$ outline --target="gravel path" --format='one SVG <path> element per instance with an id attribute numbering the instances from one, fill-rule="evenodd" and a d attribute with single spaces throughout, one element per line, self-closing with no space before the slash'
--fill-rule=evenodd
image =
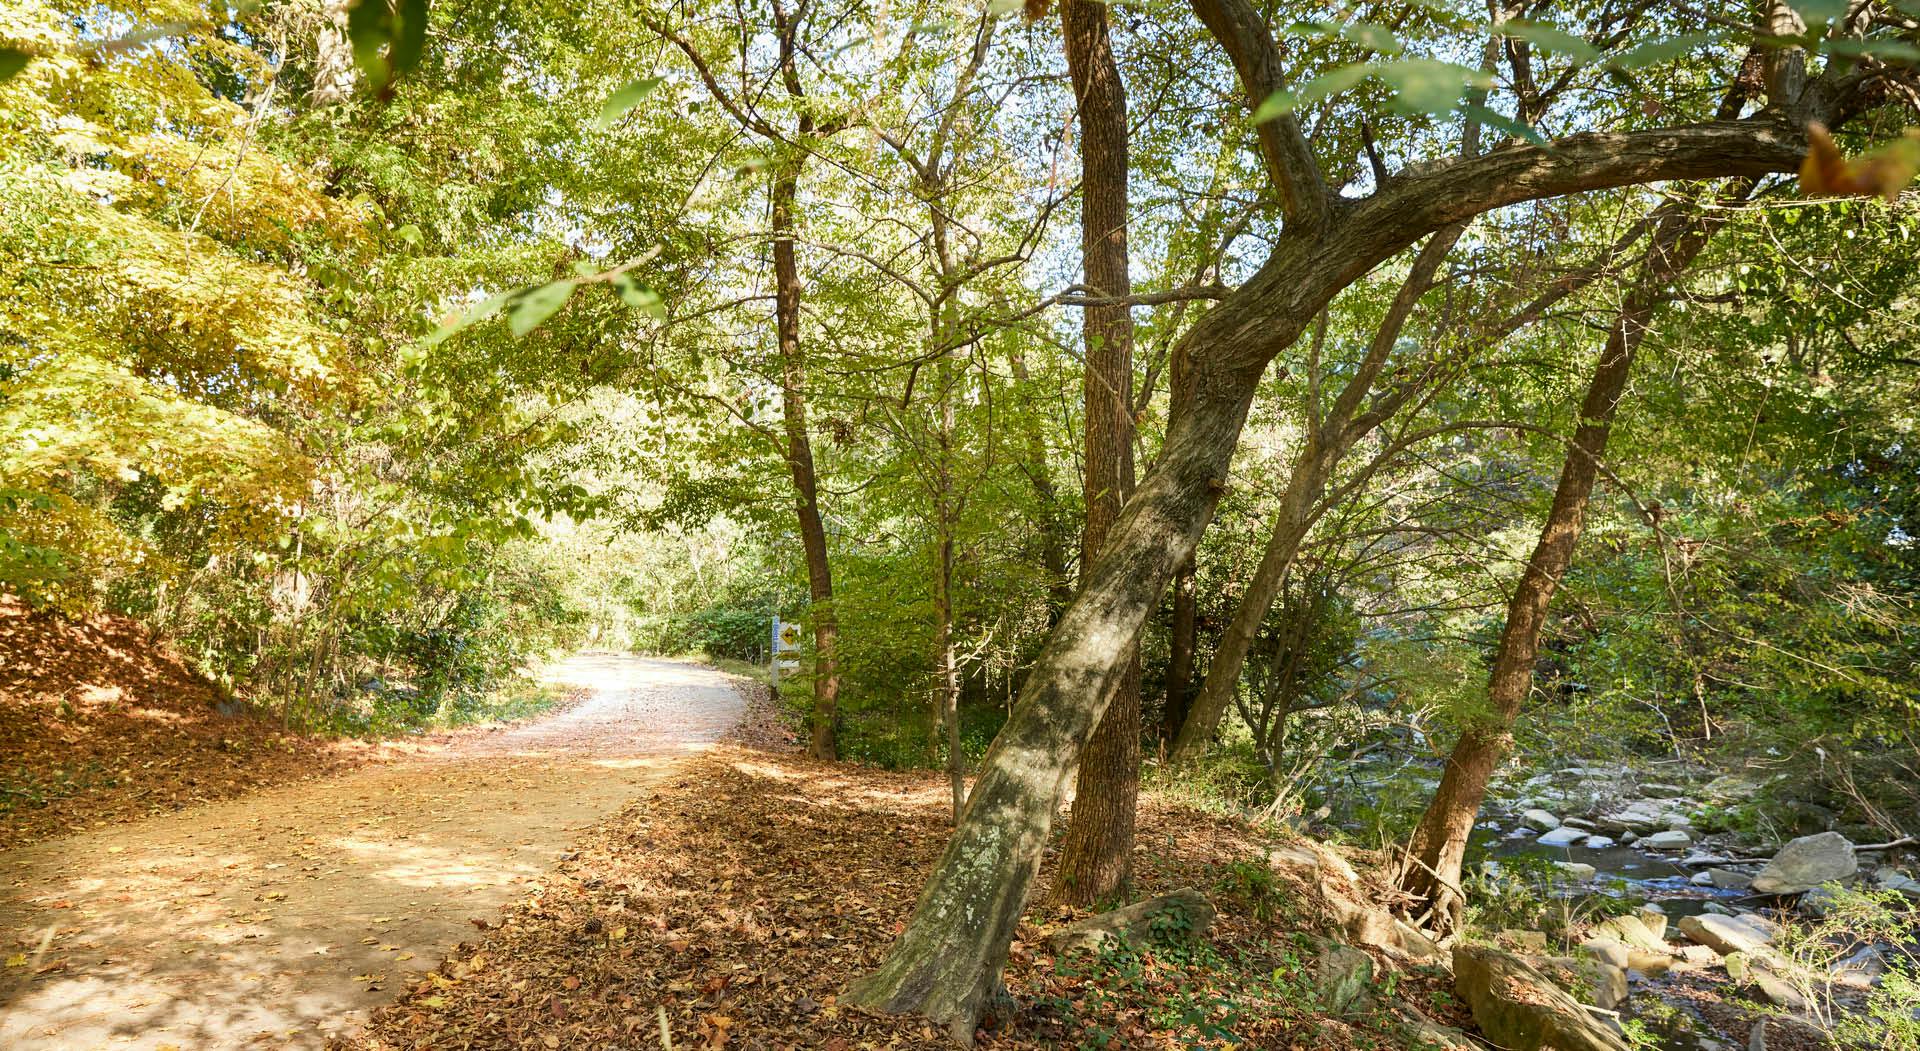
<path id="1" fill-rule="evenodd" d="M 740 718 L 744 701 L 723 673 L 688 663 L 602 654 L 579 656 L 549 669 L 549 680 L 590 688 L 588 698 L 557 716 L 511 729 L 455 735 L 414 758 L 0 854 L 0 1049 L 320 1048 L 329 1036 L 351 1030 L 418 972 L 426 971 L 566 850 L 574 832 L 616 810 L 677 765 L 678 757 L 709 747 Z"/>

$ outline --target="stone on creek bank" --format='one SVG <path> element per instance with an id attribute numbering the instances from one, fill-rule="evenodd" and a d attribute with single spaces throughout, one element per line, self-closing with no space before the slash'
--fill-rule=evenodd
<path id="1" fill-rule="evenodd" d="M 1130 945 L 1195 940 L 1203 937 L 1215 917 L 1215 910 L 1209 901 L 1194 888 L 1182 888 L 1171 893 L 1080 920 L 1050 936 L 1049 943 L 1057 955 L 1080 949 L 1097 951 L 1111 941 L 1120 941 Z"/>
<path id="2" fill-rule="evenodd" d="M 1539 845 L 1554 847 L 1566 847 L 1582 841 L 1588 837 L 1588 833 L 1583 830 L 1569 826 L 1562 826 L 1542 834 L 1536 841 Z"/>
<path id="3" fill-rule="evenodd" d="M 1525 810 L 1521 816 L 1522 824 L 1539 832 L 1549 832 L 1559 827 L 1562 823 L 1560 819 L 1553 814 L 1543 809 L 1534 808 Z"/>
<path id="4" fill-rule="evenodd" d="M 1653 953 L 1663 953 L 1669 950 L 1664 938 L 1667 918 L 1663 914 L 1653 913 L 1636 913 L 1613 917 L 1597 925 L 1594 931 L 1596 937 L 1614 940 L 1631 948 Z"/>
<path id="5" fill-rule="evenodd" d="M 1692 836 L 1686 830 L 1671 829 L 1646 836 L 1636 842 L 1643 849 L 1659 851 L 1681 850 L 1689 847 L 1693 844 Z"/>
<path id="6" fill-rule="evenodd" d="M 1753 880 L 1751 889 L 1757 893 L 1779 895 L 1804 892 L 1823 883 L 1848 878 L 1857 872 L 1858 864 L 1852 843 L 1835 831 L 1793 839 L 1776 854 Z"/>
<path id="7" fill-rule="evenodd" d="M 1497 1046 L 1514 1051 L 1627 1051 L 1626 1041 L 1536 969 L 1513 956 L 1487 946 L 1459 945 L 1453 951 L 1456 994 L 1468 1005 L 1481 1032 Z"/>
<path id="8" fill-rule="evenodd" d="M 1766 949 L 1773 940 L 1774 934 L 1753 920 L 1708 913 L 1681 918 L 1678 925 L 1682 933 L 1695 942 L 1708 946 L 1722 955 L 1737 953 L 1755 953 Z"/>

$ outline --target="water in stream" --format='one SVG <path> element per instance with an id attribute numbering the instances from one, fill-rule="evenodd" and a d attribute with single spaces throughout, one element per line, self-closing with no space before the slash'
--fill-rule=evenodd
<path id="1" fill-rule="evenodd" d="M 1502 839 L 1490 847 L 1493 858 L 1531 856 L 1554 861 L 1592 865 L 1597 872 L 1591 884 L 1570 882 L 1563 889 L 1572 897 L 1589 890 L 1599 893 L 1636 895 L 1656 904 L 1672 918 L 1701 913 L 1710 901 L 1740 898 L 1745 892 L 1691 884 L 1690 878 L 1695 870 L 1677 864 L 1681 855 L 1659 855 L 1642 852 L 1629 846 L 1617 845 L 1596 849 L 1583 846 L 1553 847 L 1538 844 L 1532 831 Z"/>

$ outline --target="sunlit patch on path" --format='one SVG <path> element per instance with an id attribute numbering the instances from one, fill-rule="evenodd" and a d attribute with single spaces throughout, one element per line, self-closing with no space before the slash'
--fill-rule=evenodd
<path id="1" fill-rule="evenodd" d="M 320 1047 L 328 1035 L 352 1029 L 412 975 L 428 969 L 564 852 L 577 829 L 619 808 L 686 755 L 709 747 L 739 719 L 744 702 L 720 672 L 679 662 L 590 653 L 554 666 L 548 677 L 592 690 L 584 701 L 557 716 L 519 727 L 463 736 L 402 762 L 240 798 L 0 855 L 0 1042 L 7 1049 Z"/>

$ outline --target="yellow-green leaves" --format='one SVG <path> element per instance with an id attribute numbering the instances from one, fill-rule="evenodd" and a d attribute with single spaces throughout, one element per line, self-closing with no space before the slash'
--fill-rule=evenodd
<path id="1" fill-rule="evenodd" d="M 1360 63 L 1339 67 L 1312 79 L 1297 90 L 1276 92 L 1263 101 L 1252 116 L 1255 123 L 1271 120 L 1354 87 L 1371 77 L 1376 77 L 1393 91 L 1389 104 L 1402 112 L 1444 115 L 1457 110 L 1469 87 L 1491 87 L 1491 77 L 1481 71 L 1437 59 L 1408 58 L 1389 61 Z"/>
<path id="2" fill-rule="evenodd" d="M 27 52 L 10 46 L 0 46 L 0 83 L 4 83 L 23 71 L 32 58 Z"/>
<path id="3" fill-rule="evenodd" d="M 659 77 L 647 77 L 627 84 L 609 96 L 594 124 L 597 129 L 603 130 L 610 127 L 649 95 L 663 82 Z"/>
<path id="4" fill-rule="evenodd" d="M 430 0 L 356 0 L 349 9 L 348 32 L 356 63 L 376 90 L 384 94 L 390 91 L 394 81 L 417 65 L 424 51 L 429 16 Z"/>

